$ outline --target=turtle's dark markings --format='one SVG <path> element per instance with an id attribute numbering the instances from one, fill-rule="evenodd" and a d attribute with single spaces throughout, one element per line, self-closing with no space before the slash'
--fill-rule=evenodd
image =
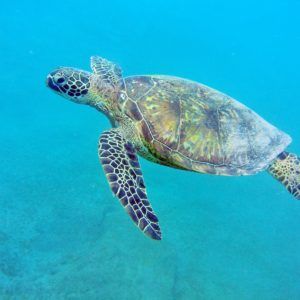
<path id="1" fill-rule="evenodd" d="M 65 79 L 61 77 L 61 79 L 60 77 L 57 81 L 57 83 L 61 83 L 60 84 L 64 82 L 65 80 Z"/>
<path id="2" fill-rule="evenodd" d="M 129 142 L 124 139 L 118 129 L 114 129 L 104 132 L 101 136 L 99 142 L 99 157 L 105 173 L 113 192 L 119 199 L 132 219 L 144 233 L 155 239 L 161 239 L 161 232 L 158 224 L 158 220 L 153 211 L 147 198 L 144 181 L 134 146 Z"/>
<path id="3" fill-rule="evenodd" d="M 61 94 L 66 94 L 71 97 L 74 97 L 74 99 L 77 99 L 84 95 L 88 94 L 88 89 L 89 79 L 90 75 L 84 72 L 71 70 L 67 68 L 65 69 L 70 72 L 66 74 L 65 74 L 58 72 L 53 72 L 51 73 L 52 77 L 48 78 L 48 85 L 50 86 L 54 89 L 57 91 L 63 93 Z M 51 85 L 54 79 L 55 83 L 56 84 L 52 84 L 53 88 Z"/>

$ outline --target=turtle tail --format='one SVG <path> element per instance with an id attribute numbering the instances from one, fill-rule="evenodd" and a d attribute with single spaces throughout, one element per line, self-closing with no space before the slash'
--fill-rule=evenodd
<path id="1" fill-rule="evenodd" d="M 268 169 L 269 173 L 275 178 L 283 184 L 286 188 L 296 199 L 300 200 L 300 159 L 297 155 L 290 153 L 286 152 L 282 152 L 272 164 Z"/>

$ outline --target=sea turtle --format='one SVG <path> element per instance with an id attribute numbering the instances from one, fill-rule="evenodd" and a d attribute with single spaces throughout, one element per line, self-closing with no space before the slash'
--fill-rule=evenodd
<path id="1" fill-rule="evenodd" d="M 103 58 L 95 56 L 90 59 L 93 73 L 67 67 L 58 68 L 47 76 L 47 86 L 60 95 L 77 103 L 87 104 L 104 113 L 110 120 L 113 128 L 102 133 L 99 140 L 99 157 L 112 191 L 135 223 L 145 234 L 154 239 L 161 240 L 161 234 L 158 219 L 149 203 L 137 154 L 153 162 L 179 169 L 219 175 L 251 175 L 267 169 L 275 178 L 282 182 L 291 194 L 300 200 L 300 161 L 298 156 L 284 151 L 291 142 L 291 137 L 271 125 L 250 109 L 228 96 L 202 84 L 176 77 L 156 75 L 123 77 L 119 66 Z"/>

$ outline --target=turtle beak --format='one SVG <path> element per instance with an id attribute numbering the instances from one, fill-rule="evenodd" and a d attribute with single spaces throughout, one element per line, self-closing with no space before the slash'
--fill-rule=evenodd
<path id="1" fill-rule="evenodd" d="M 51 74 L 50 73 L 47 77 L 46 81 L 46 85 L 53 90 L 57 92 L 60 92 L 59 88 L 54 84 Z"/>

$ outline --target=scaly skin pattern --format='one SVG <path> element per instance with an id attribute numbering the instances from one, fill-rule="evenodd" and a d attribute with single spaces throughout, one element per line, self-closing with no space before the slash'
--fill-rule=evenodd
<path id="1" fill-rule="evenodd" d="M 53 90 L 58 93 L 63 95 L 67 95 L 69 99 L 75 102 L 81 101 L 78 99 L 85 97 L 88 93 L 90 86 L 91 73 L 79 70 L 72 68 L 67 68 L 67 67 L 60 70 L 56 70 L 52 72 L 48 76 L 48 86 Z"/>
<path id="2" fill-rule="evenodd" d="M 297 199 L 300 200 L 300 160 L 298 156 L 294 154 L 286 152 L 282 152 L 269 168 L 268 170 L 270 173 L 272 175 L 285 186 L 288 191 Z"/>
<path id="3" fill-rule="evenodd" d="M 144 150 L 139 153 L 147 159 L 166 165 L 177 168 L 190 170 L 198 172 L 222 175 L 247 175 L 254 174 L 267 168 L 271 163 L 287 146 L 291 142 L 291 138 L 287 135 L 268 123 L 250 109 L 228 96 L 206 86 L 184 79 L 166 76 L 132 76 L 124 79 L 124 90 L 120 93 L 119 104 L 119 110 L 132 120 L 140 140 Z"/>

